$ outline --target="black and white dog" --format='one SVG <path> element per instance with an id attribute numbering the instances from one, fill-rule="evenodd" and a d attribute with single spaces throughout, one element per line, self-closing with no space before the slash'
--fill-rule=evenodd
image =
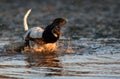
<path id="1" fill-rule="evenodd" d="M 50 24 L 44 29 L 43 29 L 40 27 L 34 27 L 28 30 L 27 18 L 31 11 L 31 10 L 32 9 L 28 10 L 24 17 L 24 27 L 27 32 L 26 33 L 24 37 L 25 41 L 25 45 L 28 46 L 30 46 L 29 41 L 32 41 L 39 44 L 40 44 L 55 43 L 59 38 L 61 35 L 61 26 L 65 25 L 67 22 L 67 20 L 63 18 L 57 18 Z"/>

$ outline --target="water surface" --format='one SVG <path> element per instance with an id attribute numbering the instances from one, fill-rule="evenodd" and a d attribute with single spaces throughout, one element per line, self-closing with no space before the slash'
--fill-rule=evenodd
<path id="1" fill-rule="evenodd" d="M 111 40 L 101 39 L 94 40 L 86 39 L 81 39 L 78 41 L 70 41 L 72 42 L 68 45 L 70 46 L 65 46 L 65 42 L 64 45 L 59 49 L 64 49 L 72 51 L 72 53 L 70 53 L 63 51 L 61 54 L 61 50 L 56 52 L 57 53 L 43 54 L 45 53 L 35 54 L 12 54 L 14 53 L 4 55 L 0 55 L 0 77 L 3 78 L 13 78 L 34 79 L 67 79 L 67 78 L 71 79 L 75 78 L 76 79 L 120 79 L 120 56 L 119 43 L 118 45 L 119 40 L 111 39 Z M 112 40 L 114 40 L 112 42 L 108 42 Z M 65 48 L 70 47 L 67 49 Z"/>

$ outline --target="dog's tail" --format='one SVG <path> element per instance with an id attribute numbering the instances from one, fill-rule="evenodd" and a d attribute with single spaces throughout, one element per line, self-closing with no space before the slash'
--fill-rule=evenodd
<path id="1" fill-rule="evenodd" d="M 24 30 L 27 31 L 28 30 L 28 26 L 27 19 L 31 11 L 31 10 L 30 8 L 24 16 L 24 20 L 23 18 L 24 24 Z"/>

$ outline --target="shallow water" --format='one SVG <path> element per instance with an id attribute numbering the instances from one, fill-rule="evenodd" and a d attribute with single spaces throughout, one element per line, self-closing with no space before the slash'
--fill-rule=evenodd
<path id="1" fill-rule="evenodd" d="M 0 55 L 0 77 L 3 78 L 10 78 L 14 79 L 14 78 L 33 79 L 67 79 L 67 78 L 71 79 L 75 78 L 76 79 L 120 79 L 120 53 L 119 39 L 115 39 L 111 38 L 107 39 L 95 39 L 97 40 L 82 38 L 82 39 L 74 41 L 71 40 L 66 42 L 70 42 L 69 43 L 59 46 L 60 48 L 61 46 L 60 50 L 62 49 L 64 50 L 65 49 L 68 51 L 63 51 L 62 55 L 57 53 L 61 53 L 59 51 L 55 53 L 47 54 L 42 53 L 38 54 L 14 54 Z M 72 53 L 68 53 L 71 51 L 72 51 Z M 63 42 L 62 40 L 61 43 Z"/>

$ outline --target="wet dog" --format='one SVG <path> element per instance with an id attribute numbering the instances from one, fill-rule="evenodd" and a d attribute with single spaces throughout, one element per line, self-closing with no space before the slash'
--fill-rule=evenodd
<path id="1" fill-rule="evenodd" d="M 31 47 L 30 46 L 30 41 L 32 41 L 41 45 L 44 44 L 50 43 L 54 43 L 58 40 L 62 33 L 61 31 L 61 27 L 67 23 L 67 20 L 63 18 L 58 18 L 54 19 L 52 23 L 48 25 L 45 29 L 43 29 L 40 27 L 34 27 L 28 30 L 27 18 L 31 11 L 31 8 L 30 11 L 29 9 L 24 17 L 24 27 L 27 32 L 26 33 L 24 37 L 25 42 L 25 46 Z"/>

